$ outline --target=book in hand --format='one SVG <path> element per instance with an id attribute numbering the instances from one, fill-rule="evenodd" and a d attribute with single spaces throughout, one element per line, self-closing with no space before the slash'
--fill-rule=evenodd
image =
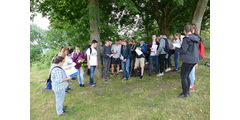
<path id="1" fill-rule="evenodd" d="M 73 77 L 77 75 L 78 75 L 78 73 L 77 68 L 76 70 L 73 66 L 72 68 L 65 70 L 65 71 L 67 75 L 68 76 Z"/>

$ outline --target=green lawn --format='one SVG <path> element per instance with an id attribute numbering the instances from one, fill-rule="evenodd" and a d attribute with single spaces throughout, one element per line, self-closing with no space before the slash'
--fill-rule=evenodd
<path id="1" fill-rule="evenodd" d="M 210 119 L 210 68 L 203 65 L 205 62 L 210 60 L 209 55 L 209 49 L 206 49 L 206 58 L 202 60 L 196 70 L 195 91 L 191 92 L 190 97 L 183 99 L 176 98 L 181 91 L 180 72 L 171 72 L 167 73 L 162 77 L 157 77 L 154 75 L 149 77 L 146 73 L 143 80 L 139 80 L 138 78 L 132 78 L 127 82 L 122 82 L 120 77 L 113 77 L 113 79 L 107 83 L 103 83 L 101 79 L 95 79 L 97 86 L 96 88 L 90 88 L 88 83 L 90 79 L 86 75 L 85 78 L 86 88 L 78 88 L 78 82 L 74 81 L 69 84 L 73 91 L 65 96 L 64 105 L 68 105 L 69 113 L 64 116 L 57 117 L 55 106 L 55 97 L 53 92 L 42 92 L 45 85 L 45 80 L 48 75 L 48 69 L 37 71 L 31 71 L 30 89 L 31 99 L 30 105 L 31 113 L 31 120 L 103 120 L 177 120 L 205 120 Z"/>

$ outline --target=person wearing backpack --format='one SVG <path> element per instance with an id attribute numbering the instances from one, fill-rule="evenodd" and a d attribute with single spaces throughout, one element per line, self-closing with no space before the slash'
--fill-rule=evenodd
<path id="1" fill-rule="evenodd" d="M 168 44 L 169 42 L 169 51 L 167 55 L 166 54 L 167 60 L 168 65 L 167 63 L 167 69 L 164 71 L 167 72 L 171 71 L 172 64 L 171 63 L 171 57 L 174 53 L 175 51 L 172 49 L 173 45 L 174 38 L 173 35 L 169 35 Z"/>
<path id="2" fill-rule="evenodd" d="M 128 80 L 129 78 L 129 68 L 130 62 L 131 52 L 131 48 L 129 44 L 126 43 L 128 42 L 124 39 L 122 39 L 121 42 L 122 46 L 121 47 L 121 56 L 120 58 L 122 62 L 121 61 L 122 65 L 123 72 L 123 76 L 122 80 Z"/>
<path id="3" fill-rule="evenodd" d="M 98 44 L 98 41 L 94 40 L 92 40 L 91 47 L 90 47 L 86 50 L 87 60 L 88 69 L 90 70 L 89 73 L 90 71 L 89 76 L 89 85 L 90 83 L 91 87 L 95 87 L 96 86 L 94 82 L 94 78 L 93 80 L 95 70 L 97 65 L 98 65 L 97 58 L 97 52 L 96 48 Z"/>
<path id="4" fill-rule="evenodd" d="M 73 79 L 72 78 L 67 76 L 65 72 L 62 67 L 62 66 L 64 63 L 64 57 L 58 56 L 54 59 L 54 63 L 51 69 L 50 76 L 51 74 L 52 88 L 55 94 L 56 100 L 56 107 L 57 115 L 63 115 L 67 113 L 68 111 L 64 110 L 68 107 L 67 106 L 63 106 L 63 104 L 65 96 L 65 89 L 67 88 L 68 84 L 67 80 L 68 81 Z"/>
<path id="5" fill-rule="evenodd" d="M 159 57 L 160 71 L 158 75 L 157 73 L 158 78 L 159 76 L 163 76 L 164 74 L 165 65 L 165 61 L 166 53 L 167 55 L 169 48 L 168 50 L 169 46 L 168 48 L 168 43 L 166 35 L 165 36 L 162 32 L 160 35 L 160 40 L 159 40 L 160 42 L 159 47 L 157 52 L 158 52 Z"/>
<path id="6" fill-rule="evenodd" d="M 137 71 L 136 71 L 139 66 L 141 69 L 141 74 L 140 79 L 143 79 L 144 70 L 145 62 L 145 55 L 147 50 L 144 42 L 144 39 L 141 39 L 140 41 L 140 45 L 139 45 L 135 48 L 138 49 L 143 53 L 139 55 L 140 54 L 136 54 L 136 58 L 134 68 L 135 75 Z"/>
<path id="7" fill-rule="evenodd" d="M 173 46 L 173 49 L 175 49 L 179 51 L 180 53 L 180 59 L 182 60 L 181 75 L 182 91 L 183 92 L 178 95 L 179 98 L 184 98 L 189 96 L 190 94 L 189 90 L 190 86 L 190 80 L 189 75 L 191 71 L 195 64 L 196 65 L 199 61 L 199 55 L 198 51 L 200 43 L 200 38 L 193 34 L 192 33 L 192 25 L 186 25 L 184 28 L 184 32 L 186 36 L 183 38 L 183 42 L 182 43 L 181 48 L 176 48 L 178 47 Z"/>
<path id="8" fill-rule="evenodd" d="M 111 50 L 110 41 L 108 38 L 105 42 L 105 45 L 103 45 L 101 52 L 103 63 L 104 67 L 103 72 L 103 81 L 106 82 L 109 80 L 110 80 L 108 76 L 109 68 L 110 70 L 111 58 L 112 57 Z"/>
<path id="9" fill-rule="evenodd" d="M 85 60 L 85 58 L 84 54 L 80 52 L 80 46 L 76 46 L 75 49 L 76 51 L 77 52 L 73 53 L 73 59 L 72 59 L 74 63 L 76 63 L 75 67 L 78 71 L 78 75 L 77 76 L 79 84 L 80 89 L 82 86 L 84 88 L 85 87 L 84 82 L 83 72 L 84 73 L 83 68 L 81 68 L 81 66 Z"/>
<path id="10" fill-rule="evenodd" d="M 159 64 L 157 50 L 159 46 L 159 41 L 158 43 L 157 38 L 155 34 L 153 34 L 152 37 L 152 41 L 148 44 L 147 49 L 148 50 L 150 54 L 149 59 L 149 63 L 148 61 L 149 65 L 149 69 L 148 73 L 150 77 L 152 74 L 151 70 L 152 68 L 152 62 L 154 59 L 155 63 L 155 72 L 158 73 L 159 69 Z"/>

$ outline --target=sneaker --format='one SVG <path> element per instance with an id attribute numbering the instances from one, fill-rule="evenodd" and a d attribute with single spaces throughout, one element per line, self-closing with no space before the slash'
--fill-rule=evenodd
<path id="1" fill-rule="evenodd" d="M 82 86 L 82 84 L 79 84 L 80 89 Z"/>
<path id="2" fill-rule="evenodd" d="M 72 91 L 72 89 L 70 87 L 66 90 L 68 90 Z"/>
<path id="3" fill-rule="evenodd" d="M 126 78 L 127 82 L 129 79 L 130 78 Z"/>
<path id="4" fill-rule="evenodd" d="M 163 71 L 162 73 L 157 74 L 158 78 L 159 77 L 164 75 Z"/>
<path id="5" fill-rule="evenodd" d="M 84 84 L 82 84 L 82 87 L 85 88 Z"/>
<path id="6" fill-rule="evenodd" d="M 140 76 L 140 80 L 144 79 L 143 78 L 143 76 Z"/>
<path id="7" fill-rule="evenodd" d="M 113 72 L 110 76 L 111 77 L 115 76 L 114 75 Z"/>
<path id="8" fill-rule="evenodd" d="M 164 71 L 167 72 L 171 71 L 171 68 L 168 68 Z"/>
<path id="9" fill-rule="evenodd" d="M 194 91 L 195 90 L 194 86 L 190 86 L 190 91 Z"/>
<path id="10" fill-rule="evenodd" d="M 63 113 L 58 116 L 62 116 L 66 114 L 67 113 L 69 112 L 67 111 L 63 111 Z"/>
<path id="11" fill-rule="evenodd" d="M 96 87 L 96 85 L 94 84 L 92 85 L 90 86 L 92 87 Z"/>
<path id="12" fill-rule="evenodd" d="M 127 78 L 124 77 L 120 80 L 125 80 Z"/>
<path id="13" fill-rule="evenodd" d="M 177 69 L 172 70 L 175 72 L 176 72 L 179 70 Z"/>
<path id="14" fill-rule="evenodd" d="M 65 94 L 69 94 L 70 92 L 69 91 L 65 91 Z"/>
<path id="15" fill-rule="evenodd" d="M 178 98 L 184 98 L 189 96 L 189 94 L 185 95 L 182 93 L 180 94 L 179 94 Z"/>

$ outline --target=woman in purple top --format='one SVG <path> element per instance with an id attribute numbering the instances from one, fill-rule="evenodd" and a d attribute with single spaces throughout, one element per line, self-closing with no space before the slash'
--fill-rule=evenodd
<path id="1" fill-rule="evenodd" d="M 85 87 L 84 84 L 84 79 L 83 74 L 84 72 L 82 68 L 81 67 L 82 62 L 86 59 L 85 58 L 84 54 L 80 52 L 80 47 L 78 46 L 76 46 L 76 51 L 73 55 L 73 62 L 77 63 L 76 64 L 75 67 L 78 71 L 79 74 L 77 75 L 79 83 L 80 88 L 81 87 Z"/>

